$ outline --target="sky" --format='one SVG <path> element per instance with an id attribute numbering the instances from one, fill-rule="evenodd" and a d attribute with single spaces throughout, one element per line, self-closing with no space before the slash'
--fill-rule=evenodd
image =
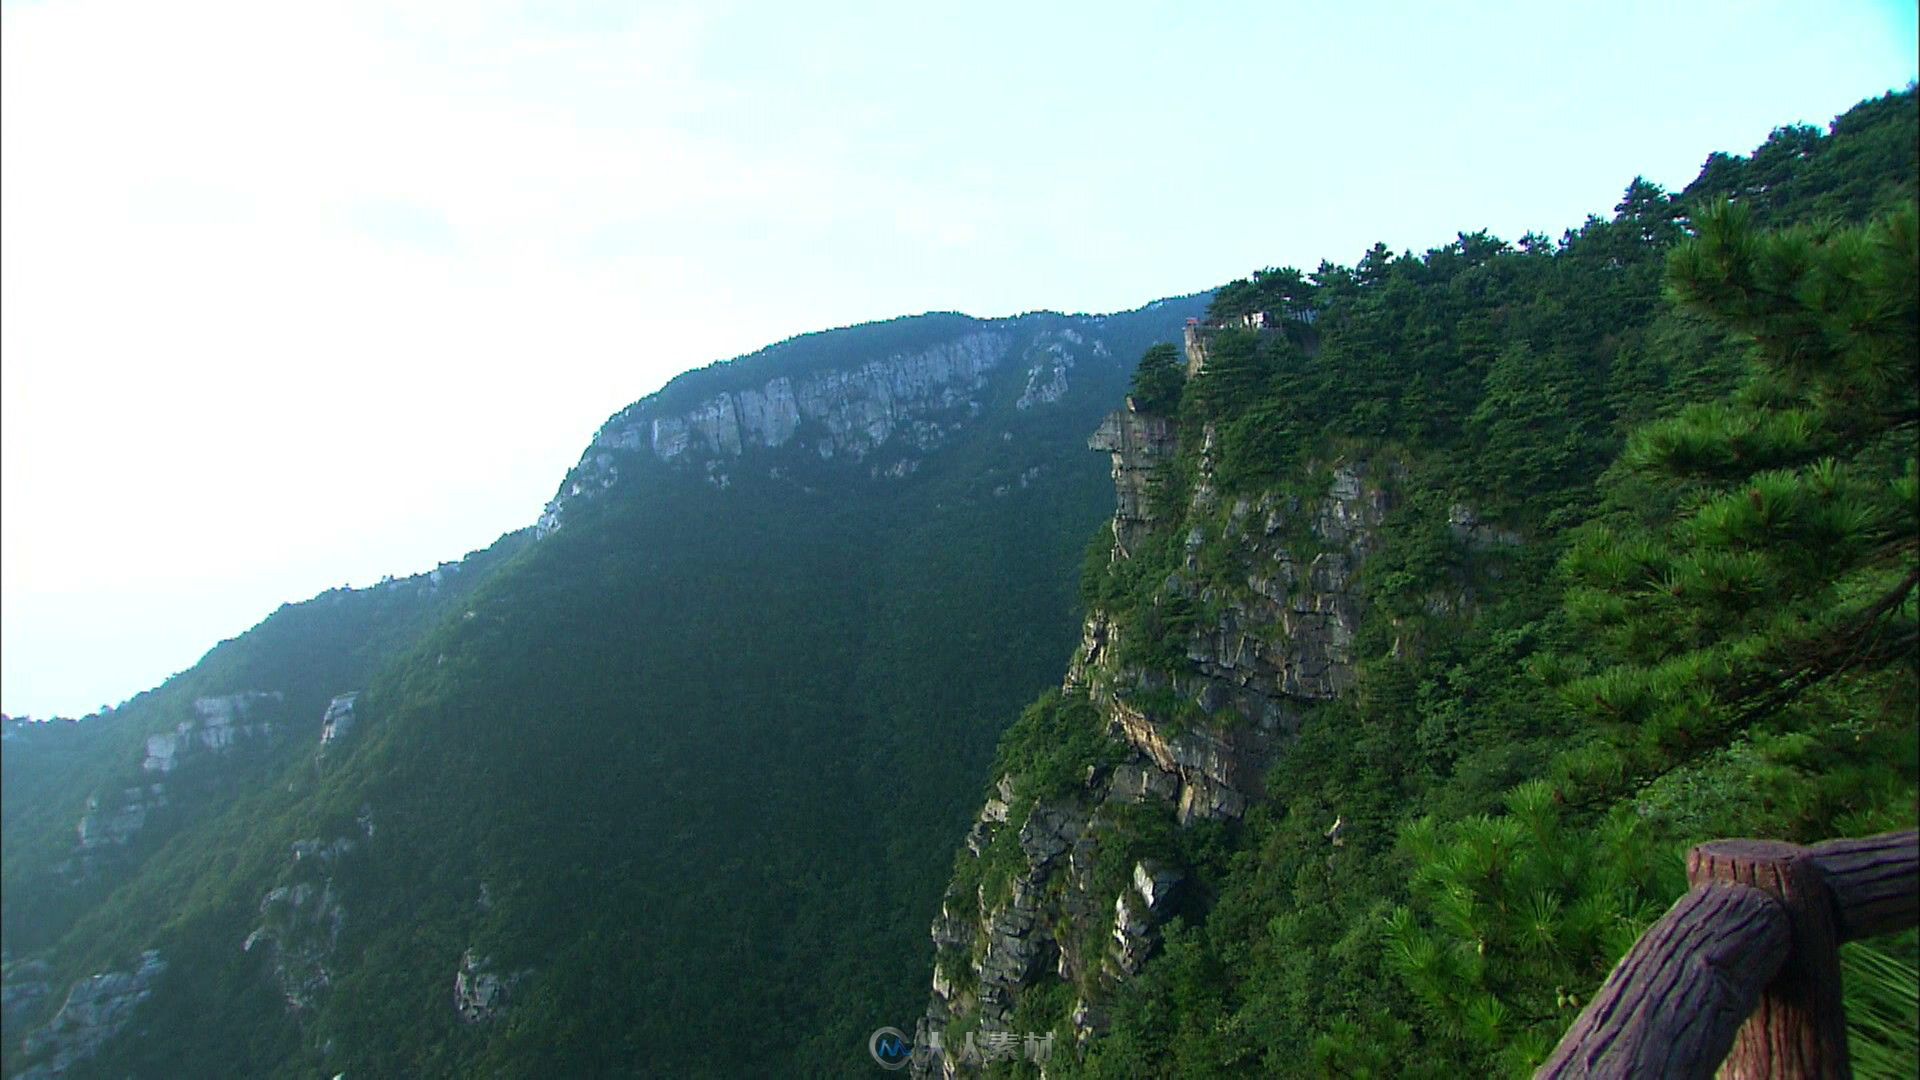
<path id="1" fill-rule="evenodd" d="M 937 309 L 992 317 L 1032 310 L 1109 311 L 1209 288 L 1266 266 L 1353 262 L 1373 242 L 1419 251 L 1474 230 L 1555 235 L 1611 208 L 1636 174 L 1679 189 L 1713 150 L 1747 153 L 1781 123 L 1818 123 L 1916 77 L 1912 1 L 1803 3 L 928 3 L 240 2 L 0 1 L 0 703 L 10 715 L 81 715 L 154 686 L 290 600 L 432 568 L 532 522 L 602 420 L 680 372 L 812 330 Z"/>

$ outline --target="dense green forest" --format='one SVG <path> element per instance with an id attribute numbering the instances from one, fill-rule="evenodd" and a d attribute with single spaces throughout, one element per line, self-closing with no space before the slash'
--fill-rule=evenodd
<path id="1" fill-rule="evenodd" d="M 616 413 L 561 488 L 559 528 L 516 535 L 427 591 L 421 581 L 334 593 L 285 609 L 167 685 L 103 717 L 10 729 L 5 751 L 8 984 L 51 987 L 7 1014 L 8 1074 L 47 1065 L 59 1048 L 25 1041 L 53 1024 L 67 988 L 95 973 L 131 973 L 151 949 L 166 966 L 138 1011 L 138 1029 L 71 1063 L 65 1075 L 654 1075 L 837 1074 L 866 1067 L 866 1034 L 911 1016 L 923 991 L 924 913 L 937 899 L 949 846 L 1008 713 L 1056 677 L 1075 630 L 1074 568 L 1107 503 L 1105 466 L 1084 450 L 1085 433 L 1124 391 L 1132 357 L 1204 311 L 1204 295 L 1110 316 L 1029 315 L 995 321 L 935 314 L 811 335 L 678 379 L 659 395 Z M 822 420 L 804 414 L 783 446 L 694 446 L 669 461 L 647 443 L 651 427 L 775 383 L 841 403 Z M 146 743 L 192 721 L 202 697 L 278 691 L 248 707 L 275 735 L 187 754 L 165 776 L 142 769 Z M 77 820 L 117 820 L 158 781 L 166 788 L 131 841 L 91 864 L 74 855 Z M 456 978 L 497 978 L 504 1003 L 479 1015 L 456 1009 Z M 330 700 L 357 690 L 355 727 L 322 750 L 316 746 Z"/>
<path id="2" fill-rule="evenodd" d="M 1719 835 L 1814 840 L 1914 825 L 1920 508 L 1916 216 L 1920 112 L 1912 89 L 1863 103 L 1826 128 L 1784 127 L 1750 155 L 1715 153 L 1683 192 L 1634 179 L 1616 207 L 1555 238 L 1467 233 L 1435 250 L 1263 271 L 1214 291 L 1108 316 L 932 314 L 805 336 L 682 377 L 608 419 L 538 526 L 430 574 L 289 605 L 164 685 L 100 717 L 6 727 L 4 751 L 4 1068 L 7 1076 L 863 1075 L 874 1028 L 942 1030 L 951 1049 L 980 1034 L 1051 1033 L 1049 1076 L 1488 1075 L 1523 1073 L 1544 1056 L 1624 949 L 1681 891 L 1684 848 Z M 1855 1064 L 1863 1076 L 1911 1073 L 1917 943 L 1912 933 L 1847 947 Z M 1116 548 L 1113 481 L 1141 484 Z M 1190 317 L 1206 362 L 1192 375 L 1176 341 Z M 988 984 L 1015 988 L 994 1028 L 984 1018 Z"/>
<path id="3" fill-rule="evenodd" d="M 1388 506 L 1355 577 L 1364 611 L 1352 643 L 1355 684 L 1330 699 L 1298 702 L 1298 733 L 1271 757 L 1260 797 L 1236 820 L 1173 825 L 1173 810 L 1091 813 L 1120 869 L 1147 855 L 1184 867 L 1190 878 L 1154 955 L 1133 978 L 1028 977 L 1011 1019 L 1072 1044 L 1074 1001 L 1107 998 L 1112 1022 L 1048 1076 L 1523 1075 L 1545 1056 L 1620 955 L 1683 889 L 1682 852 L 1721 835 L 1810 841 L 1914 826 L 1920 762 L 1916 589 L 1920 534 L 1915 95 L 1911 89 L 1858 105 L 1827 129 L 1783 127 L 1749 157 L 1715 154 L 1684 192 L 1634 179 L 1613 211 L 1555 239 L 1471 234 L 1421 255 L 1374 248 L 1352 266 L 1268 270 L 1216 292 L 1203 367 L 1192 379 L 1171 348 L 1144 353 L 1133 386 L 1134 409 L 1169 419 L 1180 449 L 1157 473 L 1151 536 L 1125 556 L 1103 535 L 1089 552 L 1082 599 L 1128 647 L 1103 660 L 1090 686 L 1171 734 L 1245 724 L 1182 690 L 1222 616 L 1267 573 L 1248 561 L 1247 506 L 1323 505 L 1336 462 L 1370 464 Z M 1014 825 L 1033 805 L 1087 806 L 1121 741 L 1092 711 L 1073 682 L 1013 725 L 994 776 L 1015 775 Z M 1855 1064 L 1863 1075 L 1909 1075 L 1915 1055 L 1915 935 L 1847 946 Z M 963 851 L 950 903 L 960 903 L 1020 849 L 989 846 L 978 860 Z M 1304 533 L 1285 538 L 1303 563 L 1329 544 Z M 978 1019 L 947 1026 L 949 1052 Z"/>

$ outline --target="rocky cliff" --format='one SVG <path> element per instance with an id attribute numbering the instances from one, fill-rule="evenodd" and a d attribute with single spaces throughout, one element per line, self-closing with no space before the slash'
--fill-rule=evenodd
<path id="1" fill-rule="evenodd" d="M 252 691 L 243 693 L 196 699 L 194 703 L 195 720 L 180 721 L 174 731 L 148 736 L 147 755 L 141 766 L 147 773 L 171 773 L 185 756 L 190 756 L 202 750 L 220 753 L 232 747 L 236 740 L 273 734 L 271 722 L 249 722 L 265 702 L 280 702 L 284 696 L 280 691 Z"/>
<path id="2" fill-rule="evenodd" d="M 264 956 L 266 967 L 290 1011 L 297 1013 L 312 1009 L 333 979 L 333 955 L 348 916 L 335 880 L 340 863 L 374 835 L 371 807 L 363 807 L 357 836 L 305 839 L 294 842 L 278 883 L 262 897 L 257 907 L 262 922 L 241 943 L 242 952 Z"/>
<path id="3" fill-rule="evenodd" d="M 924 456 L 941 448 L 978 420 L 993 398 L 990 375 L 1009 364 L 1024 376 L 1014 407 L 1019 413 L 1054 405 L 1066 396 L 1075 365 L 1092 360 L 1111 361 L 1112 351 L 1099 334 L 1103 316 L 1051 317 L 1067 324 L 1036 330 L 1023 319 L 973 322 L 975 328 L 928 347 L 895 352 L 870 360 L 795 373 L 783 372 L 741 388 L 721 391 L 685 407 L 651 398 L 617 414 L 598 433 L 537 524 L 542 535 L 560 527 L 570 506 L 611 488 L 640 461 L 694 470 L 717 489 L 731 487 L 738 468 L 759 467 L 778 479 L 793 467 L 793 456 L 837 463 L 876 479 L 901 480 L 917 471 Z"/>
<path id="4" fill-rule="evenodd" d="M 51 1022 L 25 1036 L 24 1054 L 42 1058 L 39 1064 L 18 1074 L 21 1080 L 46 1080 L 63 1074 L 73 1065 L 95 1054 L 102 1046 L 128 1026 L 137 1007 L 151 996 L 155 983 L 168 967 L 157 951 L 148 950 L 131 971 L 111 971 L 90 976 L 74 985 Z"/>
<path id="5" fill-rule="evenodd" d="M 1088 445 L 1111 456 L 1116 497 L 1110 558 L 1115 564 L 1160 557 L 1131 569 L 1160 574 L 1155 607 L 1170 613 L 1155 623 L 1174 650 L 1129 648 L 1132 621 L 1100 608 L 1089 612 L 1060 697 L 1071 706 L 1089 708 L 1113 746 L 1107 758 L 1087 764 L 1068 792 L 1041 794 L 1018 766 L 1000 777 L 975 820 L 955 880 L 931 929 L 936 953 L 931 1000 L 915 1034 L 922 1074 L 960 1076 L 993 1059 L 984 1048 L 1021 1039 L 1053 1021 L 1026 1003 L 1071 996 L 1072 1034 L 1082 1042 L 1104 1029 L 1104 1004 L 1118 983 L 1136 974 L 1157 946 L 1161 924 L 1179 909 L 1189 874 L 1170 845 L 1152 840 L 1155 820 L 1169 819 L 1176 830 L 1236 819 L 1263 793 L 1263 776 L 1313 704 L 1342 693 L 1354 683 L 1353 638 L 1364 610 L 1353 576 L 1374 549 L 1380 524 L 1391 507 L 1392 471 L 1358 459 L 1320 463 L 1310 470 L 1322 484 L 1312 495 L 1280 490 L 1225 501 L 1213 482 L 1214 432 L 1203 427 L 1191 447 L 1182 447 L 1171 418 L 1141 413 L 1130 403 L 1103 421 Z"/>

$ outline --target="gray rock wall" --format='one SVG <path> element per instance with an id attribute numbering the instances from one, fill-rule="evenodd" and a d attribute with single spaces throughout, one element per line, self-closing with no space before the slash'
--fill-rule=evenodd
<path id="1" fill-rule="evenodd" d="M 819 459 L 861 465 L 872 479 L 903 480 L 918 471 L 921 455 L 938 450 L 981 414 L 988 404 L 990 378 L 1000 369 L 1024 365 L 1025 385 L 1013 407 L 1021 411 L 1041 409 L 1061 401 L 1070 390 L 1070 374 L 1078 362 L 1112 356 L 1105 343 L 1070 327 L 1039 332 L 1016 356 L 1014 331 L 985 328 L 925 350 L 799 376 L 777 376 L 754 388 L 720 393 L 687 411 L 664 415 L 642 406 L 631 409 L 601 432 L 535 526 L 539 536 L 562 526 L 568 504 L 612 487 L 620 477 L 619 454 L 640 452 L 671 466 L 696 468 L 716 489 L 731 487 L 735 462 L 751 453 L 787 448 Z M 783 471 L 775 464 L 768 473 L 777 476 Z"/>
<path id="2" fill-rule="evenodd" d="M 195 756 L 203 750 L 219 753 L 232 747 L 237 738 L 271 734 L 274 725 L 263 722 L 249 722 L 249 718 L 267 701 L 279 701 L 284 697 L 280 691 L 247 691 L 238 694 L 199 698 L 194 702 L 195 720 L 180 721 L 173 730 L 148 737 L 142 768 L 149 773 L 169 773 L 179 766 L 182 760 Z"/>
<path id="3" fill-rule="evenodd" d="M 1178 521 L 1161 520 L 1152 492 L 1179 449 L 1171 422 L 1131 408 L 1107 416 L 1088 446 L 1112 455 L 1116 494 L 1112 560 L 1132 559 L 1169 530 L 1185 530 L 1184 560 L 1163 586 L 1205 615 L 1186 635 L 1175 670 L 1151 670 L 1126 663 L 1122 628 L 1103 611 L 1090 611 L 1064 685 L 1067 693 L 1083 693 L 1107 718 L 1109 734 L 1127 747 L 1128 758 L 1109 770 L 1090 769 L 1082 785 L 1065 797 L 1028 806 L 1016 798 L 1021 776 L 1002 777 L 968 833 L 965 858 L 981 859 L 1007 830 L 1014 830 L 1020 857 L 1009 885 L 990 894 L 984 885 L 971 895 L 950 891 L 931 930 L 937 954 L 928 1010 L 916 1027 L 917 1045 L 943 1044 L 938 1060 L 915 1063 L 918 1074 L 952 1076 L 976 1071 L 960 1062 L 947 1035 L 961 1025 L 982 1034 L 1007 1032 L 1024 991 L 1046 980 L 1062 980 L 1077 990 L 1071 1019 L 1082 1041 L 1104 1029 L 1106 1000 L 1150 959 L 1186 875 L 1183 868 L 1151 859 L 1135 864 L 1129 883 L 1113 895 L 1096 895 L 1096 864 L 1120 807 L 1159 802 L 1182 823 L 1239 817 L 1262 792 L 1264 774 L 1297 728 L 1304 707 L 1345 693 L 1355 679 L 1353 640 L 1365 611 L 1353 578 L 1371 552 L 1392 499 L 1368 461 L 1348 460 L 1325 465 L 1326 495 L 1310 501 L 1274 492 L 1225 504 L 1213 481 L 1213 432 L 1206 430 L 1196 456 L 1196 483 Z"/>
<path id="4" fill-rule="evenodd" d="M 23 1053 L 35 1063 L 18 1075 L 23 1080 L 39 1080 L 60 1076 L 75 1064 L 97 1052 L 99 1048 L 127 1027 L 139 1005 L 148 999 L 167 965 L 158 952 L 149 950 L 131 970 L 100 973 L 74 984 L 58 1013 L 45 1026 L 28 1034 L 23 1041 Z"/>

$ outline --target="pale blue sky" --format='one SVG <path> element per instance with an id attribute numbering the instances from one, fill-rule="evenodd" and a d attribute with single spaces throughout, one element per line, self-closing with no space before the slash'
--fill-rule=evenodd
<path id="1" fill-rule="evenodd" d="M 0 2 L 0 510 L 0 698 L 9 712 L 78 714 L 149 687 L 289 599 L 431 567 L 531 521 L 602 418 L 681 371 L 807 330 L 932 309 L 995 315 L 1034 309 L 1111 310 L 1212 286 L 1266 265 L 1350 262 L 1375 241 L 1420 250 L 1472 229 L 1555 234 L 1611 207 L 1635 174 L 1682 187 L 1711 150 L 1749 151 L 1778 123 L 1817 122 L 1915 77 L 1915 12 L 1912 3 L 1734 4 L 968 4 L 154 3 Z"/>

